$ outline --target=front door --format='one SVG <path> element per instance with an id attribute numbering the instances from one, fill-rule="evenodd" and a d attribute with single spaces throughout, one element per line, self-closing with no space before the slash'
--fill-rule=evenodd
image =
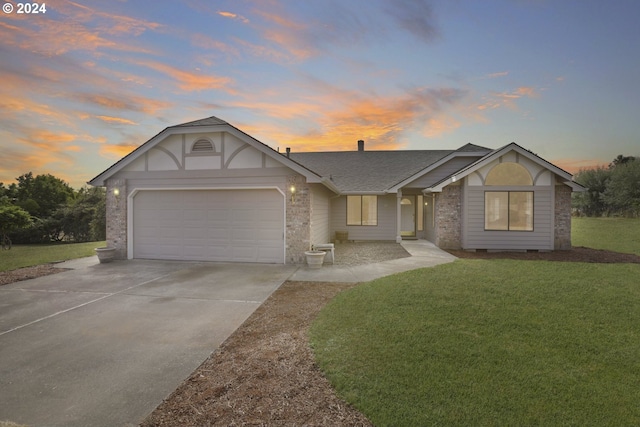
<path id="1" fill-rule="evenodd" d="M 401 200 L 401 237 L 416 237 L 415 211 L 416 213 L 415 204 L 415 196 L 411 195 L 403 196 Z"/>

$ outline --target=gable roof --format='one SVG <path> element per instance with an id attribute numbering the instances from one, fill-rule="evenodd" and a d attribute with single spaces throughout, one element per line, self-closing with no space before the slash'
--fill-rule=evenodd
<path id="1" fill-rule="evenodd" d="M 564 184 L 568 185 L 574 191 L 585 191 L 585 187 L 574 181 L 572 174 L 552 164 L 529 150 L 525 149 L 517 144 L 513 142 L 488 153 L 483 157 L 454 173 L 450 176 L 433 185 L 426 190 L 430 192 L 441 192 L 444 187 L 461 179 L 483 167 L 502 156 L 512 151 L 514 151 L 526 157 L 530 160 L 547 169 L 562 179 Z"/>
<path id="2" fill-rule="evenodd" d="M 373 194 L 394 193 L 403 187 L 455 158 L 468 158 L 468 161 L 459 161 L 447 165 L 463 167 L 436 183 L 422 185 L 432 185 L 425 191 L 440 192 L 442 188 L 473 172 L 506 153 L 514 150 L 553 172 L 575 191 L 584 191 L 584 187 L 572 181 L 572 175 L 516 144 L 512 143 L 495 150 L 469 143 L 455 150 L 353 151 L 319 152 L 298 152 L 285 155 L 275 150 L 218 117 L 213 116 L 202 119 L 188 122 L 168 127 L 141 145 L 90 181 L 90 185 L 103 186 L 105 181 L 172 134 L 218 132 L 222 131 L 230 133 L 249 144 L 256 149 L 302 175 L 311 183 L 321 183 L 338 194 Z"/>
<path id="3" fill-rule="evenodd" d="M 329 152 L 308 152 L 290 153 L 291 158 L 332 181 L 342 194 L 353 193 L 375 193 L 396 192 L 405 183 L 409 182 L 426 173 L 454 157 L 461 156 L 471 156 L 471 161 L 475 158 L 483 156 L 492 150 L 472 144 L 467 144 L 457 150 L 416 150 L 394 151 L 351 151 Z"/>
<path id="4" fill-rule="evenodd" d="M 114 175 L 136 159 L 164 140 L 167 137 L 173 134 L 196 133 L 216 132 L 225 131 L 239 138 L 261 152 L 269 156 L 307 178 L 308 182 L 323 183 L 328 187 L 335 190 L 335 187 L 321 176 L 312 171 L 306 167 L 290 159 L 263 143 L 225 121 L 213 116 L 206 118 L 180 124 L 168 127 L 141 145 L 87 183 L 94 186 L 104 186 L 107 179 Z"/>
<path id="5" fill-rule="evenodd" d="M 374 192 L 380 193 L 386 190 L 407 176 L 408 173 L 415 172 L 433 163 L 450 154 L 451 150 L 426 150 L 424 151 L 354 151 L 332 152 L 311 152 L 291 153 L 290 157 L 297 162 L 304 165 L 319 174 L 330 179 L 336 186 L 341 193 L 357 192 L 361 193 Z"/>

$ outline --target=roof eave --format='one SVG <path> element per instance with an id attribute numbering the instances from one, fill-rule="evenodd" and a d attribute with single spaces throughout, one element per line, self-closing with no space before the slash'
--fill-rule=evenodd
<path id="1" fill-rule="evenodd" d="M 386 190 L 386 192 L 391 193 L 397 193 L 401 188 L 417 179 L 445 163 L 456 157 L 480 157 L 483 155 L 477 152 L 463 152 L 455 151 L 429 165 L 420 171 L 403 180 Z"/>
<path id="2" fill-rule="evenodd" d="M 221 124 L 203 126 L 199 125 L 190 126 L 178 125 L 168 127 L 135 149 L 117 162 L 88 182 L 89 185 L 96 186 L 104 186 L 107 179 L 113 176 L 140 156 L 148 151 L 161 141 L 171 135 L 177 134 L 204 133 L 222 131 L 226 131 L 244 140 L 249 139 L 254 142 L 253 147 L 265 154 L 278 161 L 306 178 L 307 182 L 316 183 L 323 183 L 324 178 L 300 164 L 292 160 L 241 130 L 226 122 Z"/>
<path id="3" fill-rule="evenodd" d="M 571 187 L 572 191 L 577 192 L 583 192 L 588 191 L 588 189 L 575 181 L 571 180 L 566 180 L 562 182 L 564 184 L 570 187 Z"/>

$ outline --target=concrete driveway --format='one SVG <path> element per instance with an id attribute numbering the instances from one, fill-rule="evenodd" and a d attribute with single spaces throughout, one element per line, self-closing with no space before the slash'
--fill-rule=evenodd
<path id="1" fill-rule="evenodd" d="M 296 271 L 296 266 L 216 263 L 192 263 L 137 260 L 98 264 L 94 257 L 71 264 L 74 270 L 0 287 L 0 419 L 36 426 L 113 426 L 136 425 L 166 397 L 196 368 L 284 281 Z"/>

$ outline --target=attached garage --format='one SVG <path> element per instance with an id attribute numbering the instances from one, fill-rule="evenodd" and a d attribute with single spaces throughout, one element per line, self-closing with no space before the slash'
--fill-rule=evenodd
<path id="1" fill-rule="evenodd" d="M 130 239 L 134 258 L 151 259 L 270 263 L 284 263 L 285 256 L 284 241 L 285 196 L 277 189 L 238 189 L 208 190 L 190 189 L 152 190 L 137 190 L 131 197 L 130 203 L 132 223 Z"/>
<path id="2" fill-rule="evenodd" d="M 310 249 L 313 223 L 315 236 L 323 229 L 321 241 L 328 242 L 328 202 L 321 208 L 311 211 L 312 185 L 335 191 L 331 182 L 219 118 L 211 117 L 166 128 L 90 181 L 90 185 L 106 187 L 106 244 L 116 249 L 116 259 L 153 259 L 286 264 L 304 262 L 304 252 Z"/>

